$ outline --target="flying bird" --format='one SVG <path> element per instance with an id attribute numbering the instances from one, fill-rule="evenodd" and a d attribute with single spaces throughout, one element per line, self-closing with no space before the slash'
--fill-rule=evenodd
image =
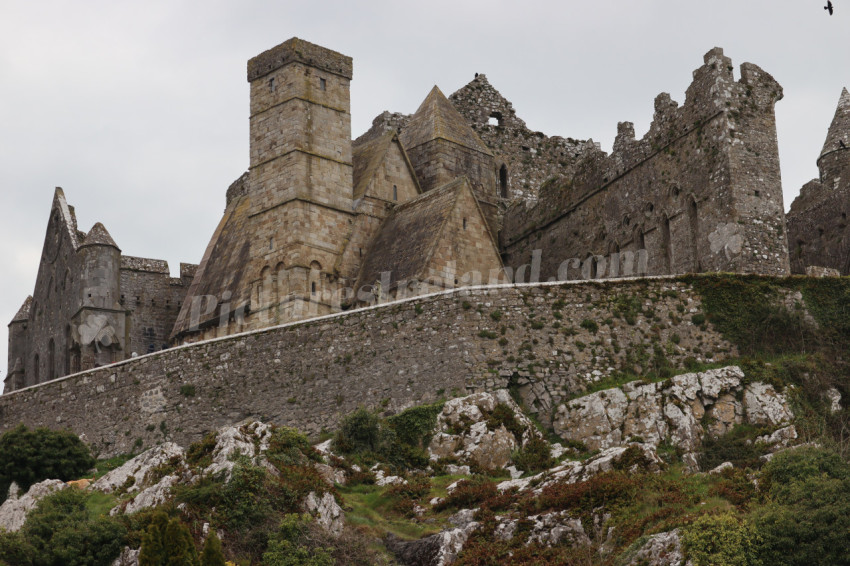
<path id="1" fill-rule="evenodd" d="M 827 0 L 827 5 L 823 8 L 828 11 L 830 16 L 833 15 L 834 10 L 833 7 L 831 0 Z"/>
<path id="2" fill-rule="evenodd" d="M 843 141 L 844 140 L 839 140 L 839 145 L 841 149 L 847 149 L 847 147 Z"/>

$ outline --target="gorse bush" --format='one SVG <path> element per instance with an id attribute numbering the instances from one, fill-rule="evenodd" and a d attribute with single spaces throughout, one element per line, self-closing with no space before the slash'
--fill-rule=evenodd
<path id="1" fill-rule="evenodd" d="M 683 529 L 681 539 L 688 558 L 693 562 L 694 566 L 761 566 L 762 562 L 758 555 L 759 537 L 752 526 L 740 520 L 732 514 L 726 513 L 718 515 L 703 515 Z"/>
<path id="2" fill-rule="evenodd" d="M 65 481 L 76 479 L 93 467 L 95 462 L 88 447 L 73 433 L 65 431 L 54 431 L 46 428 L 28 429 L 25 425 L 21 425 L 0 437 L 0 502 L 5 500 L 10 482 L 16 482 L 25 493 L 32 484 L 48 479 L 58 479 Z"/>

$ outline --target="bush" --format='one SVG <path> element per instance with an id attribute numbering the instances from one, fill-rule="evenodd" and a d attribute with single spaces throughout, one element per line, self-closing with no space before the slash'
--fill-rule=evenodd
<path id="1" fill-rule="evenodd" d="M 335 562 L 331 556 L 328 548 L 316 547 L 311 548 L 305 541 L 308 526 L 312 520 L 309 515 L 290 514 L 285 516 L 278 531 L 269 541 L 269 548 L 263 555 L 263 564 L 267 566 L 333 566 Z"/>
<path id="2" fill-rule="evenodd" d="M 587 481 L 570 484 L 562 483 L 555 483 L 545 487 L 537 498 L 526 504 L 526 510 L 530 513 L 534 513 L 548 511 L 575 510 L 587 517 L 597 507 L 604 507 L 608 510 L 621 505 L 629 503 L 639 487 L 639 481 L 620 471 L 613 471 L 600 474 L 591 478 Z"/>
<path id="3" fill-rule="evenodd" d="M 223 553 L 221 541 L 213 529 L 206 538 L 200 558 L 200 562 L 201 566 L 225 566 L 226 564 Z"/>
<path id="4" fill-rule="evenodd" d="M 682 530 L 682 543 L 687 556 L 695 566 L 761 566 L 762 562 L 757 556 L 759 537 L 750 525 L 742 522 L 730 513 L 717 515 L 703 515 Z"/>
<path id="5" fill-rule="evenodd" d="M 354 412 L 344 417 L 340 424 L 340 428 L 335 437 L 333 443 L 334 449 L 345 454 L 360 452 L 375 452 L 378 446 L 380 435 L 379 420 L 376 414 L 361 407 Z"/>
<path id="6" fill-rule="evenodd" d="M 715 438 L 708 434 L 702 440 L 702 451 L 697 458 L 701 470 L 710 470 L 725 462 L 730 462 L 737 468 L 750 468 L 755 469 L 760 468 L 762 464 L 761 457 L 764 453 L 764 447 L 754 442 L 757 436 L 767 433 L 767 429 L 755 427 L 748 425 L 736 425 L 732 430 L 725 434 Z"/>
<path id="7" fill-rule="evenodd" d="M 285 465 L 295 465 L 302 464 L 309 460 L 318 462 L 322 460 L 321 456 L 312 446 L 305 435 L 290 427 L 283 426 L 274 428 L 266 455 L 273 463 Z"/>
<path id="8" fill-rule="evenodd" d="M 820 448 L 804 448 L 777 454 L 765 468 L 764 475 L 769 499 L 768 503 L 754 512 L 755 521 L 763 540 L 761 553 L 766 563 L 780 565 L 836 564 L 850 564 L 850 548 L 847 544 L 846 532 L 850 532 L 850 479 L 847 465 L 835 454 Z"/>
<path id="9" fill-rule="evenodd" d="M 73 433 L 66 431 L 55 431 L 44 428 L 29 430 L 24 424 L 19 426 L 0 437 L 0 502 L 5 501 L 10 483 L 15 481 L 25 493 L 34 483 L 49 479 L 58 479 L 64 481 L 76 479 L 93 467 L 95 462 L 88 447 Z"/>
<path id="10" fill-rule="evenodd" d="M 43 498 L 30 513 L 20 533 L 0 533 L 0 563 L 4 562 L 10 566 L 20 566 L 43 565 L 108 566 L 117 558 L 124 544 L 125 530 L 116 520 L 108 517 L 91 518 L 86 505 L 87 495 L 83 492 L 72 488 L 68 488 Z"/>
<path id="11" fill-rule="evenodd" d="M 517 468 L 526 472 L 535 472 L 548 469 L 554 465 L 556 461 L 551 455 L 549 444 L 544 439 L 534 436 L 517 453 L 513 455 L 512 459 Z"/>
<path id="12" fill-rule="evenodd" d="M 433 508 L 438 511 L 450 508 L 471 508 L 485 501 L 498 495 L 498 490 L 496 485 L 483 476 L 474 476 L 468 480 L 460 480 L 455 489 Z"/>

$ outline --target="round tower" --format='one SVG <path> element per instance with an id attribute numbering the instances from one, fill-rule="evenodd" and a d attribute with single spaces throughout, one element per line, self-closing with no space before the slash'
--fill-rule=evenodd
<path id="1" fill-rule="evenodd" d="M 830 126 L 824 146 L 817 162 L 820 173 L 820 180 L 827 189 L 838 189 L 850 187 L 850 93 L 845 87 L 841 94 L 833 121 Z"/>
<path id="2" fill-rule="evenodd" d="M 119 299 L 120 295 L 120 270 L 121 252 L 116 244 L 106 229 L 101 223 L 96 223 L 86 237 L 79 249 L 82 261 L 81 284 L 81 302 L 84 307 L 89 307 L 107 309 L 120 309 Z"/>

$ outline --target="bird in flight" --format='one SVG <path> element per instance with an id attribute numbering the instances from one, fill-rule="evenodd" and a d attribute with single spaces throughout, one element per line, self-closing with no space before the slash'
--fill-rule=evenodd
<path id="1" fill-rule="evenodd" d="M 829 15 L 833 15 L 834 10 L 833 7 L 831 0 L 827 0 L 827 4 L 824 8 L 825 11 L 826 9 L 829 13 Z"/>

